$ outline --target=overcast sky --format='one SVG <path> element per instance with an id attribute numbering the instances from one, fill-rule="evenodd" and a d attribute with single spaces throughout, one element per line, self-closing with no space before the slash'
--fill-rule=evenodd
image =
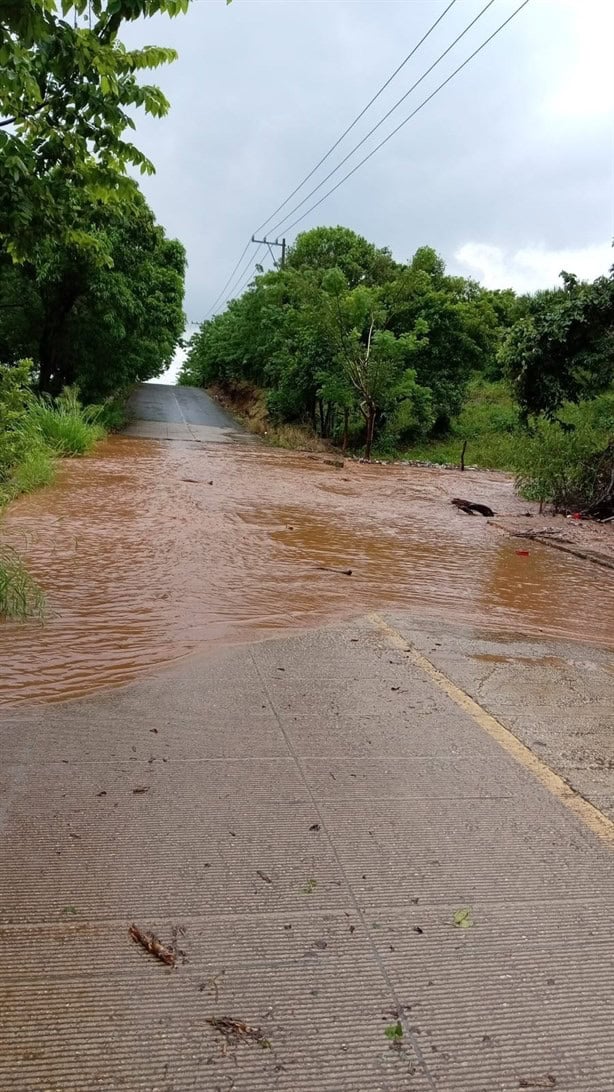
<path id="1" fill-rule="evenodd" d="M 529 290 L 554 284 L 562 267 L 589 278 L 606 271 L 613 259 L 614 183 L 612 43 L 614 39 L 614 4 L 609 0 L 531 0 L 510 25 L 381 150 L 287 236 L 316 225 L 347 225 L 405 261 L 423 243 L 436 247 L 452 271 L 474 276 L 489 286 Z M 180 60 L 152 74 L 173 104 L 166 120 L 140 119 L 136 140 L 156 163 L 157 175 L 141 183 L 160 222 L 186 245 L 189 260 L 185 309 L 190 320 L 204 319 L 249 238 L 319 160 L 445 8 L 450 0 L 233 0 L 192 0 L 187 17 L 159 18 L 129 28 L 123 39 L 129 44 L 151 42 L 175 46 Z M 447 15 L 339 148 L 285 210 L 291 209 L 354 146 L 481 10 L 487 0 L 457 0 Z M 521 0 L 494 0 L 489 10 L 334 179 L 290 219 L 294 219 L 404 118 L 516 8 Z"/>

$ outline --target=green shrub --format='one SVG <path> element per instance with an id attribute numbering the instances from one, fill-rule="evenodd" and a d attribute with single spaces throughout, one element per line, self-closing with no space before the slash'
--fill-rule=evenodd
<path id="1" fill-rule="evenodd" d="M 82 407 L 76 388 L 66 388 L 54 401 L 48 396 L 33 397 L 30 402 L 27 423 L 27 428 L 33 441 L 38 438 L 56 454 L 64 457 L 86 454 L 105 434 L 105 428 L 99 423 L 103 408 L 99 406 Z"/>
<path id="2" fill-rule="evenodd" d="M 516 460 L 517 487 L 522 496 L 539 502 L 552 504 L 556 510 L 571 511 L 589 509 L 598 502 L 614 472 L 614 394 L 607 394 L 591 401 L 565 407 L 561 413 L 560 421 L 538 420 L 519 452 Z"/>
<path id="3" fill-rule="evenodd" d="M 21 361 L 15 365 L 0 364 L 0 483 L 7 480 L 10 476 L 13 468 L 20 460 L 27 446 L 25 431 L 28 414 L 28 402 L 31 361 Z"/>

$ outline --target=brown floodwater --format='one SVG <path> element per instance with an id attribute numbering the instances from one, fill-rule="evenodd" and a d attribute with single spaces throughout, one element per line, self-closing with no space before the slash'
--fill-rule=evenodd
<path id="1" fill-rule="evenodd" d="M 56 485 L 14 503 L 2 525 L 2 537 L 25 555 L 29 568 L 47 593 L 48 617 L 44 624 L 7 622 L 0 625 L 0 703 L 53 700 L 82 695 L 98 687 L 118 684 L 212 644 L 249 640 L 370 610 L 397 607 L 521 635 L 539 634 L 614 647 L 614 598 L 611 572 L 530 542 L 527 556 L 517 554 L 518 541 L 503 537 L 480 517 L 465 517 L 448 503 L 458 493 L 491 505 L 499 514 L 525 511 L 505 476 L 347 463 L 341 470 L 326 464 L 323 458 L 250 446 L 184 444 L 111 437 L 86 459 L 64 462 Z M 328 569 L 353 571 L 351 577 Z"/>

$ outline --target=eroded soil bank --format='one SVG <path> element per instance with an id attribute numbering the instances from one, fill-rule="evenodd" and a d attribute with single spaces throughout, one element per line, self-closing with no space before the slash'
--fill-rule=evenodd
<path id="1" fill-rule="evenodd" d="M 48 595 L 49 617 L 44 625 L 7 623 L 0 626 L 1 702 L 60 700 L 128 680 L 212 643 L 249 640 L 370 610 L 397 606 L 508 632 L 548 636 L 614 647 L 614 600 L 612 574 L 585 561 L 498 533 L 480 517 L 467 517 L 448 503 L 457 494 L 490 505 L 504 521 L 532 508 L 514 496 L 510 480 L 497 473 L 440 471 L 427 468 L 369 466 L 348 461 L 341 469 L 327 464 L 324 457 L 250 447 L 160 442 L 111 437 L 90 458 L 64 464 L 55 486 L 16 502 L 3 523 L 3 537 L 20 550 Z"/>

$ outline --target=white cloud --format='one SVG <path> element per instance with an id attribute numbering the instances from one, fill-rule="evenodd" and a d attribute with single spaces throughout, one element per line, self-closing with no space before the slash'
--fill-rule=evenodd
<path id="1" fill-rule="evenodd" d="M 502 288 L 511 287 L 520 292 L 528 292 L 560 285 L 559 276 L 562 270 L 574 273 L 582 279 L 591 280 L 606 273 L 614 261 L 614 252 L 609 245 L 595 245 L 574 249 L 548 249 L 542 246 L 533 246 L 511 251 L 488 243 L 468 242 L 459 248 L 454 255 L 455 266 L 458 272 L 475 278 L 489 288 Z"/>
<path id="2" fill-rule="evenodd" d="M 611 119 L 614 105 L 614 81 L 612 77 L 612 42 L 614 38 L 614 5 L 608 0 L 559 0 L 558 13 L 559 26 L 558 57 L 550 59 L 562 61 L 550 70 L 550 86 L 542 101 L 542 111 L 546 117 L 567 127 L 579 122 L 583 125 L 596 121 Z"/>

